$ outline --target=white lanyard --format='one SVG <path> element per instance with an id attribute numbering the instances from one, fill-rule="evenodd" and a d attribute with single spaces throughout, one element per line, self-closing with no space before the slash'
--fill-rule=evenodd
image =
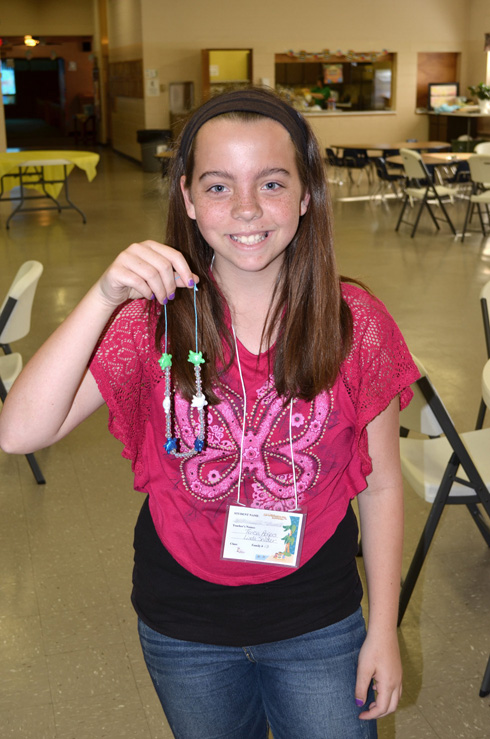
<path id="1" fill-rule="evenodd" d="M 243 462 L 243 453 L 246 428 L 247 414 L 247 398 L 245 385 L 241 367 L 236 334 L 233 324 L 232 329 L 234 339 L 237 362 L 242 388 L 243 398 L 243 410 L 242 431 L 240 448 L 239 471 L 237 498 L 237 505 L 244 505 L 240 500 L 240 493 L 242 476 Z M 293 446 L 292 433 L 292 418 L 294 398 L 291 398 L 290 402 L 289 417 L 289 430 L 290 448 L 294 490 L 295 500 L 295 506 L 294 511 L 298 511 L 298 499 L 296 477 Z"/>
<path id="2" fill-rule="evenodd" d="M 292 436 L 292 411 L 294 399 L 290 400 L 289 426 L 290 446 L 295 498 L 295 511 L 279 511 L 267 509 L 254 508 L 240 502 L 240 492 L 242 476 L 244 442 L 247 417 L 247 405 L 246 390 L 241 368 L 235 330 L 232 325 L 238 368 L 242 386 L 244 407 L 241 438 L 237 502 L 228 506 L 225 528 L 223 537 L 221 555 L 221 559 L 262 564 L 272 564 L 295 568 L 299 566 L 306 517 L 306 513 L 298 511 L 298 500 Z"/>

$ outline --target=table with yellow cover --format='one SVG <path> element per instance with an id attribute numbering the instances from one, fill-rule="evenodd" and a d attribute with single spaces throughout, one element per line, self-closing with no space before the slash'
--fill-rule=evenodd
<path id="1" fill-rule="evenodd" d="M 97 153 L 84 151 L 56 150 L 37 150 L 0 153 L 0 200 L 16 200 L 20 201 L 7 220 L 5 228 L 9 228 L 10 220 L 21 211 L 55 210 L 74 209 L 81 214 L 84 224 L 86 219 L 84 213 L 69 199 L 68 182 L 68 177 L 75 166 L 85 171 L 89 181 L 93 180 L 96 175 L 96 167 L 100 157 Z M 46 199 L 55 204 L 36 207 L 23 207 L 26 201 Z M 15 187 L 20 187 L 20 195 L 3 197 Z M 67 205 L 61 205 L 58 198 L 63 189 Z M 35 190 L 39 194 L 26 194 L 26 188 Z"/>

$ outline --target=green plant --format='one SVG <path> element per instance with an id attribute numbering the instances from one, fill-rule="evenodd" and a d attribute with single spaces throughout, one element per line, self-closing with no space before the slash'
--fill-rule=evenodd
<path id="1" fill-rule="evenodd" d="M 472 95 L 476 96 L 479 100 L 490 100 L 490 85 L 487 85 L 482 82 L 475 86 L 469 86 L 468 88 Z"/>

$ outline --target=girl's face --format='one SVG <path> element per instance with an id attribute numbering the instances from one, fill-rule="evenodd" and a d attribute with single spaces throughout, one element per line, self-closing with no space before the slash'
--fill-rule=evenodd
<path id="1" fill-rule="evenodd" d="M 266 271 L 272 279 L 277 275 L 283 260 L 285 250 L 296 233 L 300 217 L 306 212 L 310 196 L 303 191 L 296 164 L 294 147 L 287 131 L 280 123 L 268 118 L 252 121 L 238 121 L 219 117 L 204 124 L 197 134 L 195 144 L 195 163 L 191 186 L 187 188 L 185 176 L 180 180 L 188 216 L 196 220 L 202 236 L 215 252 L 214 268 L 221 277 Z"/>

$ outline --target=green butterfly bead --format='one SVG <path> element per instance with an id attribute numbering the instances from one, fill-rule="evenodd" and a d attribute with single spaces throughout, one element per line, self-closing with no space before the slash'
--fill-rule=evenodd
<path id="1" fill-rule="evenodd" d="M 202 356 L 202 352 L 195 352 L 191 350 L 190 349 L 189 354 L 188 361 L 196 366 L 205 363 L 205 361 Z"/>
<path id="2" fill-rule="evenodd" d="M 172 355 L 165 353 L 163 353 L 161 357 L 158 361 L 160 366 L 162 370 L 164 370 L 168 367 L 171 367 L 172 363 Z"/>

